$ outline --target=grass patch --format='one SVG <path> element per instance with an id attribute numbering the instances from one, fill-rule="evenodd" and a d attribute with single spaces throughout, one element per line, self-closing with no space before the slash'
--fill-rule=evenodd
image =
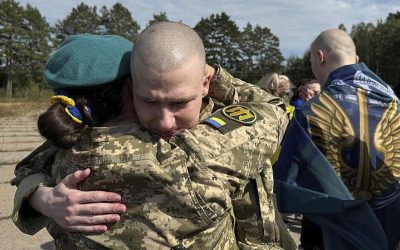
<path id="1" fill-rule="evenodd" d="M 38 116 L 38 114 L 44 111 L 49 107 L 50 103 L 48 100 L 36 100 L 38 101 L 19 99 L 14 98 L 12 99 L 0 99 L 0 118 L 4 117 L 8 117 L 25 115 L 29 115 Z"/>

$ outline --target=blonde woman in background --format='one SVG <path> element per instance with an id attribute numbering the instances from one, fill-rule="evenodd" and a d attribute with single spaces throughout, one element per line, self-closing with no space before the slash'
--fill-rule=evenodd
<path id="1" fill-rule="evenodd" d="M 291 105 L 289 105 L 289 100 L 290 100 L 289 96 L 291 89 L 291 82 L 289 78 L 285 75 L 276 73 L 269 73 L 271 74 L 266 74 L 257 84 L 258 86 L 268 92 L 275 96 L 279 97 L 285 100 L 286 104 L 286 112 L 287 112 L 290 119 L 293 117 L 293 113 L 295 108 Z"/>
<path id="2" fill-rule="evenodd" d="M 286 112 L 288 115 L 289 119 L 292 119 L 294 113 L 295 107 L 289 104 L 290 97 L 289 96 L 291 89 L 291 82 L 289 78 L 285 75 L 276 73 L 265 74 L 265 76 L 259 80 L 257 84 L 260 88 L 273 95 L 281 98 L 285 101 L 286 105 Z M 278 147 L 274 154 L 269 158 L 273 166 L 278 159 L 280 153 L 281 147 Z"/>
<path id="3" fill-rule="evenodd" d="M 259 81 L 257 85 L 261 88 L 274 95 L 278 97 L 283 98 L 288 95 L 290 94 L 290 87 L 291 83 L 290 79 L 286 76 L 281 74 L 273 73 L 271 73 L 266 75 Z"/>

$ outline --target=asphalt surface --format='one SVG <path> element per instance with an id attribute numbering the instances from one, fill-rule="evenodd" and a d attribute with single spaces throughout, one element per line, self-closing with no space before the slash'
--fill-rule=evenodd
<path id="1" fill-rule="evenodd" d="M 0 243 L 0 250 L 13 250 L 38 249 L 49 250 L 54 248 L 54 244 L 52 239 L 45 229 L 39 232 L 33 236 L 22 233 L 12 222 L 11 217 L 13 206 L 13 200 L 16 189 L 16 186 L 11 186 L 10 182 L 14 175 L 14 170 L 15 164 L 30 153 L 34 149 L 42 143 L 43 141 L 36 130 L 36 116 L 32 114 L 15 118 L 0 118 Z"/>

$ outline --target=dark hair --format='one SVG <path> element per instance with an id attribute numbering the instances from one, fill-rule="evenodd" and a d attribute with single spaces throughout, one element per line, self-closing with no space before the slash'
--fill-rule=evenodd
<path id="1" fill-rule="evenodd" d="M 74 121 L 65 111 L 65 105 L 61 103 L 52 104 L 47 110 L 39 116 L 37 124 L 38 128 L 40 134 L 54 145 L 60 148 L 68 149 L 75 145 L 78 140 L 82 137 L 82 132 L 88 127 L 92 127 L 113 119 L 117 117 L 121 112 L 123 103 L 122 102 L 122 93 L 124 85 L 125 79 L 118 79 L 111 83 L 99 86 L 87 88 L 70 89 L 66 90 L 70 98 L 74 99 L 75 105 L 82 115 L 83 121 L 81 124 Z M 90 114 L 84 107 L 89 106 L 91 110 Z"/>

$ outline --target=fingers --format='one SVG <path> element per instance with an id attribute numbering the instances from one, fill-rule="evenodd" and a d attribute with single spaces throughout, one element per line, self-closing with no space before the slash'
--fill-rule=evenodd
<path id="1" fill-rule="evenodd" d="M 76 195 L 77 203 L 81 204 L 86 203 L 91 203 L 110 202 L 119 202 L 121 201 L 121 197 L 118 193 L 101 191 L 81 191 Z"/>
<path id="2" fill-rule="evenodd" d="M 107 230 L 107 226 L 103 225 L 75 225 L 77 226 L 63 227 L 64 230 L 71 232 L 85 233 L 96 234 L 101 234 L 106 232 Z"/>
<path id="3" fill-rule="evenodd" d="M 90 169 L 88 168 L 84 170 L 79 170 L 71 174 L 66 176 L 61 182 L 62 183 L 68 187 L 71 188 L 76 188 L 78 184 L 87 178 L 90 174 Z"/>
<path id="4" fill-rule="evenodd" d="M 306 101 L 310 99 L 314 96 L 314 92 L 310 89 L 308 89 L 308 88 L 304 86 L 300 86 L 298 89 L 299 95 L 302 100 Z"/>
<path id="5" fill-rule="evenodd" d="M 96 216 L 96 215 L 117 214 L 121 214 L 125 212 L 126 210 L 126 206 L 122 204 L 118 203 L 92 203 L 88 204 L 83 204 L 79 206 L 79 215 L 83 216 L 84 215 L 92 215 Z"/>
<path id="6" fill-rule="evenodd" d="M 108 214 L 104 215 L 98 215 L 92 216 L 94 215 L 88 216 L 79 216 L 69 217 L 65 219 L 65 225 L 69 225 L 64 227 L 66 228 L 71 228 L 81 226 L 99 226 L 111 223 L 115 223 L 119 221 L 120 219 L 120 215 L 116 214 Z"/>
<path id="7" fill-rule="evenodd" d="M 109 203 L 92 203 L 90 204 L 84 204 L 78 205 L 73 208 L 73 212 L 69 209 L 70 214 L 64 214 L 55 218 L 57 224 L 66 230 L 71 232 L 92 233 L 104 233 L 107 229 L 106 224 L 118 222 L 121 218 L 120 213 L 126 212 L 126 208 L 123 204 Z"/>

